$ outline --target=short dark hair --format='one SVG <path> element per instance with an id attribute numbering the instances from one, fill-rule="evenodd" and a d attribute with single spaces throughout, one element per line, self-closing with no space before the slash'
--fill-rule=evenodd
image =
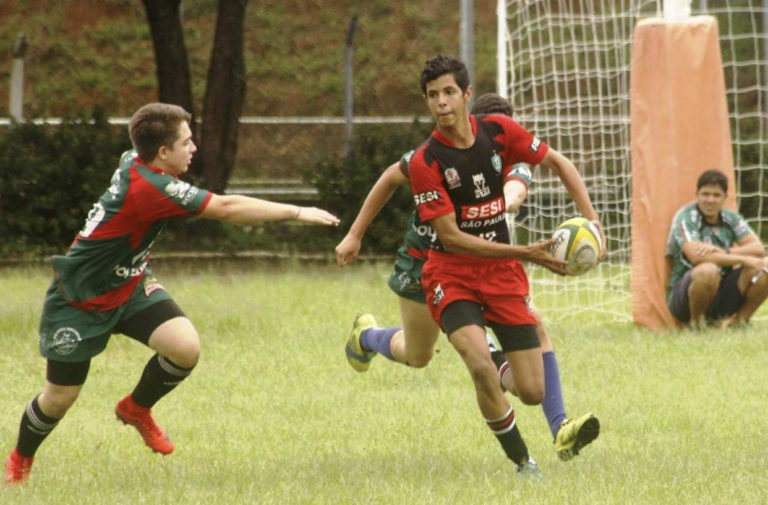
<path id="1" fill-rule="evenodd" d="M 503 114 L 512 117 L 513 115 L 513 106 L 507 99 L 495 93 L 485 93 L 477 98 L 474 102 L 472 109 L 472 114 Z"/>
<path id="2" fill-rule="evenodd" d="M 422 92 L 425 96 L 427 83 L 432 81 L 446 74 L 452 74 L 457 84 L 462 92 L 466 92 L 469 85 L 469 74 L 466 65 L 460 60 L 452 56 L 440 54 L 431 59 L 427 60 L 422 70 L 420 83 Z"/>
<path id="3" fill-rule="evenodd" d="M 724 193 L 727 193 L 728 185 L 728 181 L 726 175 L 718 169 L 708 169 L 699 176 L 697 183 L 697 193 L 703 186 L 712 185 L 719 185 L 722 189 Z"/>
<path id="4" fill-rule="evenodd" d="M 132 143 L 140 158 L 146 162 L 152 161 L 156 156 L 161 146 L 171 147 L 177 139 L 180 124 L 185 120 L 188 124 L 191 120 L 191 114 L 178 105 L 162 103 L 151 103 L 143 106 L 136 111 L 129 122 L 129 133 Z"/>

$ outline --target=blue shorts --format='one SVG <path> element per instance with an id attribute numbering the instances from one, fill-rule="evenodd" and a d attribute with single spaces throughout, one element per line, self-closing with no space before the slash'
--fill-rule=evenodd
<path id="1" fill-rule="evenodd" d="M 715 296 L 706 311 L 705 316 L 708 323 L 723 319 L 737 312 L 744 302 L 744 297 L 738 288 L 738 280 L 743 268 L 739 268 L 731 271 L 723 276 Z M 684 324 L 690 323 L 690 316 L 688 290 L 692 281 L 692 270 L 690 270 L 671 286 L 667 301 L 668 307 L 674 317 Z"/>

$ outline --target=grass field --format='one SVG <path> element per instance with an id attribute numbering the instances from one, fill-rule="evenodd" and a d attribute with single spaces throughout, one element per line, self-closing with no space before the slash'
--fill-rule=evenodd
<path id="1" fill-rule="evenodd" d="M 177 451 L 166 458 L 150 453 L 133 429 L 117 423 L 112 412 L 116 401 L 131 390 L 151 352 L 127 338 L 115 335 L 104 353 L 94 360 L 82 397 L 40 449 L 27 489 L 0 491 L 1 504 L 482 504 L 768 504 L 768 432 L 766 428 L 766 323 L 759 321 L 748 331 L 650 334 L 623 323 L 600 323 L 587 315 L 582 323 L 550 324 L 561 368 L 566 406 L 572 416 L 591 410 L 601 419 L 602 435 L 572 462 L 562 463 L 556 457 L 541 409 L 514 402 L 523 435 L 546 477 L 540 482 L 520 481 L 478 413 L 468 373 L 444 336 L 432 365 L 416 371 L 376 358 L 369 373 L 358 375 L 349 368 L 342 353 L 345 336 L 357 311 L 373 311 L 384 325 L 397 324 L 397 303 L 385 284 L 389 265 L 362 265 L 342 270 L 332 266 L 256 263 L 247 265 L 174 267 L 157 262 L 154 271 L 197 326 L 204 343 L 203 358 L 190 379 L 155 407 L 155 416 L 175 440 Z M 47 267 L 0 269 L 0 381 L 0 450 L 3 458 L 14 445 L 21 410 L 42 387 L 45 362 L 37 355 L 36 332 L 43 294 L 50 279 Z"/>

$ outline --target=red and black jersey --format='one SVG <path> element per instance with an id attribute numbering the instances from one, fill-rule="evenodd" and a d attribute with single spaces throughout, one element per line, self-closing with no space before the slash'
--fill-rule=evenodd
<path id="1" fill-rule="evenodd" d="M 449 140 L 435 129 L 432 134 L 415 152 L 409 161 L 411 185 L 416 206 L 422 220 L 426 222 L 449 213 L 454 212 L 458 227 L 463 231 L 492 242 L 511 243 L 506 218 L 503 185 L 514 163 L 524 162 L 533 165 L 539 164 L 548 151 L 548 146 L 506 115 L 493 114 L 485 116 L 470 116 L 470 123 L 476 140 L 469 149 L 455 148 Z M 433 250 L 444 251 L 439 239 L 435 236 L 431 245 Z"/>

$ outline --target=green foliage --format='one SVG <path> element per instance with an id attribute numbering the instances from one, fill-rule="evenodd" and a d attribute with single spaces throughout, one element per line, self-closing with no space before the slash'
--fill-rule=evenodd
<path id="1" fill-rule="evenodd" d="M 90 207 L 105 188 L 122 152 L 130 146 L 125 130 L 110 125 L 102 109 L 95 109 L 88 115 L 82 112 L 75 117 L 64 119 L 61 125 L 54 126 L 33 122 L 18 123 L 0 131 L 0 186 L 2 190 L 0 232 L 4 242 L 0 246 L 1 253 L 46 253 L 60 250 L 68 245 L 81 227 Z"/>
<path id="2" fill-rule="evenodd" d="M 320 197 L 319 206 L 335 213 L 341 220 L 341 228 L 347 230 L 354 220 L 368 192 L 385 169 L 392 164 L 398 162 L 402 154 L 417 147 L 428 135 L 431 128 L 415 121 L 403 129 L 391 126 L 367 125 L 356 129 L 349 154 L 345 156 L 321 159 L 313 171 L 306 171 L 305 176 L 318 190 Z M 400 246 L 407 217 L 414 208 L 409 187 L 401 187 L 370 226 L 363 242 L 363 252 L 392 253 Z"/>
<path id="3" fill-rule="evenodd" d="M 120 154 L 130 146 L 125 129 L 111 126 L 102 109 L 96 109 L 88 115 L 83 112 L 72 118 L 64 119 L 61 125 L 48 125 L 32 121 L 16 124 L 0 131 L 0 188 L 2 188 L 0 234 L 4 239 L 0 252 L 15 255 L 39 255 L 62 251 L 76 235 L 92 205 L 106 188 Z M 172 220 L 158 244 L 157 251 L 194 250 L 224 252 L 234 252 L 251 249 L 266 249 L 278 252 L 310 252 L 331 251 L 352 223 L 363 200 L 383 169 L 396 162 L 403 153 L 416 147 L 428 134 L 430 128 L 415 122 L 404 126 L 361 126 L 356 129 L 350 157 L 327 157 L 306 170 L 306 179 L 318 188 L 321 196 L 317 205 L 337 214 L 343 220 L 339 229 L 282 222 L 259 223 L 251 225 L 229 225 L 202 219 Z M 390 253 L 396 250 L 402 238 L 402 232 L 412 207 L 409 188 L 402 187 L 370 228 L 364 244 L 364 252 Z"/>

